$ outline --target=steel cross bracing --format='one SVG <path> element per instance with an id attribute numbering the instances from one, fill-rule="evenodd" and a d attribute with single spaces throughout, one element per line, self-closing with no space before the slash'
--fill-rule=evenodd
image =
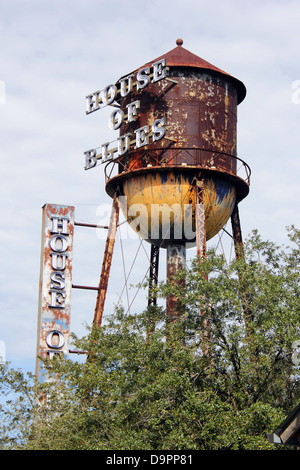
<path id="1" fill-rule="evenodd" d="M 195 192 L 195 216 L 196 236 L 197 256 L 201 258 L 206 258 L 206 237 L 205 220 L 204 197 L 204 182 L 198 178 L 195 182 L 194 190 Z"/>
<path id="2" fill-rule="evenodd" d="M 150 263 L 149 278 L 149 287 L 148 302 L 148 306 L 156 306 L 157 304 L 157 295 L 155 289 L 157 285 L 158 281 L 159 256 L 159 246 L 152 244 L 151 245 Z"/>
<path id="3" fill-rule="evenodd" d="M 150 264 L 149 272 L 148 295 L 148 317 L 147 338 L 147 342 L 149 342 L 149 338 L 150 334 L 154 331 L 155 326 L 155 322 L 152 315 L 151 307 L 157 307 L 157 293 L 156 289 L 158 282 L 159 257 L 160 247 L 151 243 Z"/>

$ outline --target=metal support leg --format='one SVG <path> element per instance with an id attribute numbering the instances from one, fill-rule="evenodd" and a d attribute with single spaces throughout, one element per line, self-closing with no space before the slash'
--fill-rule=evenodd
<path id="1" fill-rule="evenodd" d="M 239 214 L 238 205 L 236 204 L 232 213 L 231 218 L 232 231 L 234 242 L 236 258 L 244 257 L 243 243 L 242 236 L 240 221 Z"/>
<path id="2" fill-rule="evenodd" d="M 110 271 L 113 252 L 117 228 L 119 216 L 119 204 L 117 192 L 114 197 L 108 231 L 107 236 L 100 280 L 96 304 L 94 317 L 93 324 L 95 326 L 100 326 L 102 322 L 102 318 L 107 290 L 108 282 Z"/>

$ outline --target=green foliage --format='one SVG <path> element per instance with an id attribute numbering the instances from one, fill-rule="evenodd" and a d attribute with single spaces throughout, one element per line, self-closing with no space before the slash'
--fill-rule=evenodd
<path id="1" fill-rule="evenodd" d="M 102 327 L 88 331 L 85 338 L 74 338 L 76 347 L 89 352 L 87 360 L 81 363 L 68 360 L 53 360 L 47 363 L 50 381 L 37 387 L 26 381 L 21 373 L 3 368 L 0 384 L 10 390 L 14 388 L 18 395 L 18 401 L 13 402 L 14 413 L 8 415 L 8 405 L 2 405 L 1 448 L 50 449 L 103 449 L 116 450 L 143 449 L 160 450 L 275 449 L 266 438 L 299 402 L 300 392 L 298 380 L 299 366 L 292 361 L 293 343 L 299 339 L 299 251 L 300 232 L 292 227 L 289 232 L 293 247 L 279 247 L 270 242 L 263 242 L 257 232 L 253 232 L 245 244 L 245 256 L 235 260 L 228 266 L 224 258 L 211 251 L 200 264 L 196 259 L 185 273 L 178 273 L 177 281 L 185 277 L 185 288 L 179 282 L 172 285 L 160 285 L 160 296 L 177 295 L 178 309 L 182 314 L 176 323 L 166 322 L 166 311 L 152 308 L 138 315 L 125 314 L 121 307 L 107 317 Z M 148 336 L 149 318 L 155 327 Z"/>
<path id="2" fill-rule="evenodd" d="M 33 378 L 29 372 L 26 377 L 22 372 L 23 371 L 10 369 L 7 364 L 0 364 L 0 450 L 11 449 L 20 449 L 24 447 L 31 432 L 33 403 L 34 399 Z"/>

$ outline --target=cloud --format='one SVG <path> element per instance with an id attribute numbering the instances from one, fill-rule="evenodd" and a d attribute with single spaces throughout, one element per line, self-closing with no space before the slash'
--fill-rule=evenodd
<path id="1" fill-rule="evenodd" d="M 299 40 L 299 3 L 294 1 L 244 1 L 230 0 L 211 2 L 195 0 L 154 1 L 142 5 L 133 0 L 115 2 L 113 9 L 110 1 L 50 0 L 2 1 L 0 23 L 1 49 L 0 54 L 1 72 L 0 79 L 5 85 L 5 104 L 0 104 L 1 150 L 1 181 L 0 202 L 1 208 L 0 241 L 1 265 L 0 340 L 5 342 L 7 359 L 18 365 L 31 364 L 34 368 L 40 255 L 41 207 L 46 202 L 75 205 L 75 219 L 96 224 L 99 219 L 98 205 L 112 203 L 105 191 L 103 166 L 84 172 L 83 152 L 115 138 L 108 126 L 109 108 L 85 116 L 85 95 L 114 82 L 127 73 L 175 47 L 176 38 L 183 37 L 185 48 L 242 80 L 247 88 L 247 97 L 238 110 L 238 153 L 252 168 L 251 194 L 241 204 L 240 215 L 244 235 L 256 226 L 265 238 L 283 242 L 285 235 L 285 226 L 298 223 L 299 125 L 300 104 L 292 103 L 292 82 L 300 79 L 297 59 Z M 99 239 L 93 230 L 77 228 L 74 242 L 74 278 L 76 283 L 98 285 L 105 240 Z M 91 322 L 95 305 L 95 292 L 73 290 L 72 325 L 78 331 L 84 321 Z M 120 239 L 113 259 L 107 305 L 115 303 L 124 284 Z M 132 272 L 131 284 L 141 281 L 148 267 L 149 259 L 142 249 Z M 128 238 L 123 241 L 128 273 L 139 242 Z M 136 309 L 145 306 L 145 293 L 136 297 Z M 161 279 L 165 276 L 165 252 L 161 252 Z M 136 290 L 131 288 L 130 299 L 134 298 Z M 149 256 L 150 244 L 144 247 Z"/>

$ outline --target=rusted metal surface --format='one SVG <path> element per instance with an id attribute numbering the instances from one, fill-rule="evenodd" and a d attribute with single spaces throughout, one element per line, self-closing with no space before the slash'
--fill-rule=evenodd
<path id="1" fill-rule="evenodd" d="M 167 66 L 172 68 L 174 67 L 193 68 L 198 69 L 227 78 L 227 80 L 234 84 L 235 88 L 237 89 L 238 99 L 238 104 L 243 101 L 246 95 L 246 89 L 243 83 L 239 80 L 214 65 L 194 54 L 182 47 L 183 43 L 183 39 L 178 39 L 176 42 L 177 46 L 168 52 L 139 68 L 143 68 L 146 66 L 163 58 L 166 58 Z"/>
<path id="2" fill-rule="evenodd" d="M 210 150 L 203 148 L 193 147 L 189 148 L 185 147 L 178 148 L 170 147 L 168 148 L 160 148 L 143 150 L 141 149 L 129 152 L 125 158 L 108 162 L 105 168 L 105 172 L 106 182 L 110 182 L 107 186 L 107 191 L 110 195 L 112 185 L 110 181 L 117 174 L 116 170 L 119 169 L 119 174 L 122 174 L 122 178 L 126 178 L 129 172 L 133 172 L 137 170 L 148 171 L 150 167 L 152 171 L 158 171 L 160 168 L 167 172 L 170 166 L 172 168 L 176 167 L 182 171 L 186 169 L 196 170 L 200 168 L 211 174 L 218 173 L 224 173 L 229 176 L 234 183 L 238 186 L 238 191 L 240 194 L 240 200 L 247 196 L 249 190 L 251 171 L 248 165 L 241 159 L 233 155 Z M 218 167 L 214 166 L 216 161 L 219 161 Z M 242 180 L 238 181 L 237 177 Z M 223 166 L 222 162 L 226 162 Z"/>
<path id="3" fill-rule="evenodd" d="M 236 156 L 237 93 L 233 85 L 221 77 L 210 76 L 206 72 L 188 69 L 183 72 L 175 68 L 170 70 L 170 76 L 178 81 L 177 85 L 166 91 L 162 82 L 151 85 L 151 89 L 143 94 L 135 94 L 134 99 L 141 99 L 141 114 L 134 124 L 135 128 L 132 123 L 123 126 L 122 133 L 126 133 L 143 126 L 150 125 L 154 118 L 159 119 L 165 118 L 167 127 L 166 139 L 161 142 L 151 144 L 151 148 L 159 146 L 170 147 L 170 138 L 177 143 L 171 146 L 178 148 L 202 148 L 211 152 L 219 152 L 220 156 L 215 158 L 214 167 L 232 168 L 230 157 L 223 158 L 222 152 Z M 211 160 L 210 154 L 206 152 L 206 158 Z"/>
<path id="4" fill-rule="evenodd" d="M 178 273 L 186 267 L 186 250 L 185 245 L 174 244 L 167 246 L 167 283 L 170 284 L 184 285 L 184 280 L 177 281 L 175 278 Z M 171 295 L 166 299 L 166 304 L 167 322 L 171 323 L 176 321 L 182 313 L 181 311 L 180 298 L 176 297 L 176 295 Z"/>
<path id="5" fill-rule="evenodd" d="M 108 226 L 104 226 L 95 224 L 91 224 L 78 222 L 75 222 L 74 225 L 77 226 L 87 227 L 94 228 L 99 228 L 108 229 Z"/>
<path id="6" fill-rule="evenodd" d="M 93 325 L 97 327 L 101 325 L 105 302 L 112 259 L 117 229 L 119 217 L 119 206 L 118 195 L 116 191 L 113 201 L 111 214 L 107 236 L 105 249 L 102 267 L 97 298 L 94 316 Z"/>
<path id="7" fill-rule="evenodd" d="M 204 258 L 206 250 L 206 242 L 222 229 L 236 209 L 237 205 L 249 192 L 250 169 L 242 160 L 242 166 L 246 171 L 246 177 L 240 177 L 238 165 L 240 161 L 237 156 L 237 106 L 245 99 L 246 89 L 242 82 L 182 47 L 183 41 L 179 39 L 176 47 L 166 54 L 146 64 L 131 74 L 135 81 L 139 72 L 165 57 L 169 75 L 163 80 L 149 84 L 145 89 L 136 88 L 129 96 L 125 96 L 118 102 L 124 115 L 131 102 L 137 102 L 139 110 L 134 119 L 121 122 L 120 136 L 133 135 L 143 129 L 148 133 L 153 122 L 164 122 L 165 134 L 163 139 L 144 139 L 142 145 L 138 145 L 106 166 L 106 191 L 111 197 L 118 186 L 127 203 L 122 205 L 125 218 L 132 221 L 131 225 L 143 239 L 167 249 L 167 281 L 173 282 L 175 275 L 185 264 L 185 249 L 197 245 L 197 251 Z M 170 297 L 167 301 L 168 318 L 172 321 L 178 314 L 178 299 Z M 201 178 L 201 184 L 195 196 L 195 180 L 198 184 Z"/>
<path id="8" fill-rule="evenodd" d="M 215 159 L 221 155 L 217 152 L 209 152 L 208 150 L 197 148 L 184 148 L 178 149 L 173 148 L 165 149 L 160 148 L 153 150 L 141 150 L 129 153 L 126 158 L 121 161 L 112 161 L 107 164 L 105 168 L 106 190 L 109 195 L 113 197 L 116 185 L 123 181 L 134 178 L 136 174 L 145 174 L 149 173 L 175 171 L 180 174 L 189 173 L 195 175 L 200 171 L 213 178 L 218 176 L 227 178 L 235 188 L 237 195 L 237 201 L 239 202 L 247 196 L 249 192 L 251 172 L 250 167 L 242 159 L 229 155 L 231 163 L 225 168 L 219 165 L 217 169 L 214 165 Z M 226 158 L 226 154 L 222 153 L 222 158 Z M 210 158 L 206 158 L 209 153 Z"/>
<path id="9" fill-rule="evenodd" d="M 41 256 L 38 317 L 36 363 L 36 377 L 39 382 L 47 380 L 40 358 L 51 358 L 56 354 L 61 354 L 68 355 L 69 349 L 70 322 L 71 304 L 72 276 L 72 264 L 74 221 L 74 207 L 47 204 L 42 207 L 42 225 Z"/>
<path id="10" fill-rule="evenodd" d="M 177 148 L 188 147 L 202 148 L 211 151 L 236 155 L 236 129 L 237 105 L 244 96 L 240 89 L 245 90 L 244 84 L 183 48 L 179 46 L 164 55 L 169 69 L 169 78 L 173 80 L 173 84 L 165 80 L 150 84 L 146 90 L 140 90 L 121 102 L 121 108 L 125 110 L 130 100 L 140 100 L 141 106 L 139 116 L 135 121 L 122 125 L 120 134 L 125 134 L 145 125 L 149 125 L 155 119 L 166 118 L 167 132 L 166 137 L 175 141 Z M 231 165 L 230 159 L 225 159 L 220 155 L 219 162 L 216 158 L 215 167 Z M 162 142 L 150 144 L 149 148 L 159 147 Z M 170 146 L 170 141 L 164 140 L 164 148 Z M 208 153 L 206 158 L 211 159 Z"/>
<path id="11" fill-rule="evenodd" d="M 72 288 L 78 289 L 89 290 L 97 290 L 98 292 L 99 288 L 99 287 L 88 286 L 80 285 L 74 285 L 73 283 Z"/>

